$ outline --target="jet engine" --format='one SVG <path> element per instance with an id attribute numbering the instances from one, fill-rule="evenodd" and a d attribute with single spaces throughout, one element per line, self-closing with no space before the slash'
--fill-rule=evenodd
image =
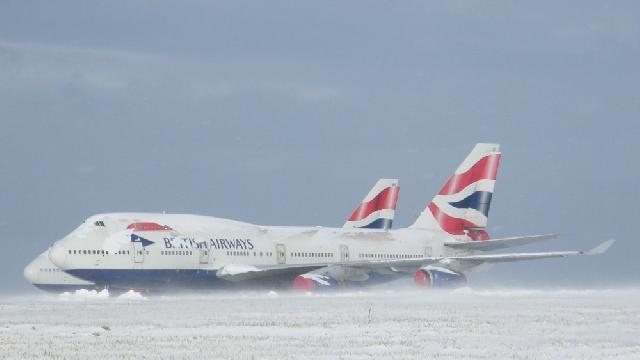
<path id="1" fill-rule="evenodd" d="M 305 273 L 307 274 L 298 275 L 293 281 L 292 285 L 293 289 L 297 290 L 310 291 L 308 292 L 314 291 L 335 288 L 339 287 L 339 282 L 333 277 L 326 275 L 312 273 Z"/>
<path id="2" fill-rule="evenodd" d="M 463 273 L 440 267 L 430 266 L 426 266 L 419 269 L 414 275 L 414 280 L 417 286 L 424 288 L 451 288 L 462 287 L 467 284 L 467 278 Z"/>

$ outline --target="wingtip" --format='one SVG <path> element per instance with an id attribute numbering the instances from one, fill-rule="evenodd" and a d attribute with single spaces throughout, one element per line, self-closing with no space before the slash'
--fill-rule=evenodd
<path id="1" fill-rule="evenodd" d="M 585 253 L 588 255 L 597 255 L 605 253 L 613 244 L 616 240 L 614 239 L 610 239 L 603 242 L 587 252 Z"/>

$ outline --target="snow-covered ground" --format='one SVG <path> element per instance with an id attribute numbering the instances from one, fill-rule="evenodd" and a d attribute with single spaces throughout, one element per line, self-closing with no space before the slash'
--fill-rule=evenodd
<path id="1" fill-rule="evenodd" d="M 116 297 L 86 292 L 56 296 L 0 297 L 0 359 L 128 359 L 181 358 L 202 359 L 227 358 L 318 358 L 513 359 L 640 359 L 640 290 L 474 290 L 466 288 L 448 292 L 435 292 L 410 290 L 388 291 L 341 292 L 330 294 L 307 294 L 264 292 L 158 297 L 147 298 L 133 292 Z"/>

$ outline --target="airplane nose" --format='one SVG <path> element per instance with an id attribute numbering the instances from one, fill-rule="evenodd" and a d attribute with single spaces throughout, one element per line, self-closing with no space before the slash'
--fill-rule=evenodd
<path id="1" fill-rule="evenodd" d="M 35 265 L 33 261 L 27 265 L 24 269 L 23 274 L 26 280 L 27 279 L 31 284 L 35 283 L 37 279 L 36 279 L 38 271 L 37 266 Z"/>
<path id="2" fill-rule="evenodd" d="M 62 245 L 57 242 L 49 251 L 49 258 L 58 268 L 64 269 L 66 265 L 66 260 L 67 252 L 66 248 Z"/>

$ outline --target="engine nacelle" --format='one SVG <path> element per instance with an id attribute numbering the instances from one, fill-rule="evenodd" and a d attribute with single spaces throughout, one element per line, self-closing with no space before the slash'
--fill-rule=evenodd
<path id="1" fill-rule="evenodd" d="M 339 282 L 334 278 L 326 275 L 309 273 L 297 276 L 293 281 L 292 286 L 294 290 L 312 291 L 323 290 L 335 288 L 339 287 Z"/>
<path id="2" fill-rule="evenodd" d="M 424 288 L 453 288 L 466 286 L 467 282 L 466 276 L 462 273 L 439 267 L 429 266 L 425 266 L 414 273 L 414 280 L 417 286 Z"/>

